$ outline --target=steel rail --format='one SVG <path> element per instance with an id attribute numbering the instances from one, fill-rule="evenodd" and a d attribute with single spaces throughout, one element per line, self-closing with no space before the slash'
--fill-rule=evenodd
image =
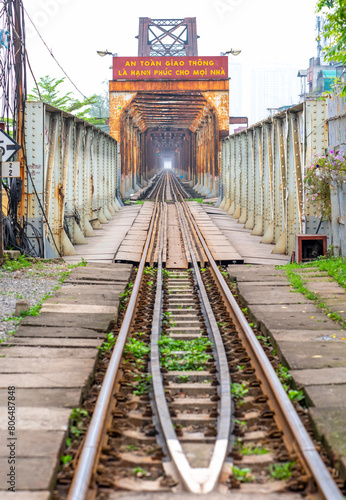
<path id="1" fill-rule="evenodd" d="M 194 253 L 189 235 L 187 233 L 187 241 L 202 302 L 206 313 L 208 325 L 214 345 L 215 358 L 218 365 L 219 383 L 218 391 L 220 399 L 217 437 L 210 463 L 208 468 L 191 468 L 174 429 L 167 402 L 160 367 L 159 341 L 162 317 L 162 302 L 163 298 L 162 289 L 162 253 L 163 244 L 161 240 L 158 255 L 158 276 L 151 339 L 151 368 L 155 405 L 170 456 L 180 479 L 188 491 L 197 494 L 206 494 L 215 490 L 228 450 L 231 425 L 232 404 L 230 386 L 230 376 L 226 354 L 219 329 L 209 301 Z M 183 227 L 181 208 L 178 202 L 178 216 Z M 177 199 L 173 189 L 171 189 L 172 198 Z"/>
<path id="2" fill-rule="evenodd" d="M 125 345 L 135 312 L 137 303 L 149 246 L 153 234 L 153 230 L 158 208 L 158 196 L 155 202 L 154 209 L 146 241 L 131 295 L 123 321 L 109 363 L 96 404 L 90 424 L 86 435 L 84 445 L 77 466 L 68 496 L 68 500 L 85 500 L 87 495 L 92 476 L 95 463 L 99 452 L 103 431 L 112 399 L 113 392 Z"/>
<path id="3" fill-rule="evenodd" d="M 317 484 L 319 498 L 326 500 L 343 500 L 343 496 L 328 471 L 305 428 L 288 397 L 270 362 L 232 294 L 226 282 L 220 272 L 188 206 L 180 194 L 183 203 L 198 236 L 209 261 L 213 275 L 232 314 L 238 327 L 241 331 L 257 373 L 262 374 L 261 380 L 265 382 L 266 388 L 269 398 L 269 402 L 273 403 L 276 415 L 280 421 L 283 433 L 283 438 L 288 449 L 296 452 L 310 477 Z"/>

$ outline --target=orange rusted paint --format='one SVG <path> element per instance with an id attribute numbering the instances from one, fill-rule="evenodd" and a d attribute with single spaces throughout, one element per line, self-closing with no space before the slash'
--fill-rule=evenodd
<path id="1" fill-rule="evenodd" d="M 120 142 L 122 166 L 122 193 L 127 194 L 144 180 L 152 176 L 158 168 L 163 168 L 164 157 L 171 159 L 174 167 L 183 174 L 185 178 L 201 185 L 206 182 L 213 189 L 214 178 L 218 175 L 219 153 L 219 139 L 228 134 L 229 120 L 229 80 L 168 80 L 142 81 L 109 81 L 110 99 L 110 134 Z"/>
<path id="2" fill-rule="evenodd" d="M 202 93 L 210 105 L 212 105 L 215 109 L 218 117 L 219 123 L 219 131 L 227 131 L 227 136 L 229 129 L 229 93 L 225 91 L 216 91 L 214 92 L 204 92 Z"/>
<path id="3" fill-rule="evenodd" d="M 203 92 L 204 91 L 216 91 L 229 90 L 229 80 L 221 80 L 211 81 L 207 80 L 183 81 L 178 80 L 158 81 L 109 81 L 109 88 L 110 92 L 156 92 L 197 91 Z"/>
<path id="4" fill-rule="evenodd" d="M 109 97 L 110 126 L 110 133 L 119 143 L 120 139 L 120 119 L 125 107 L 129 104 L 136 94 L 135 92 L 123 92 L 121 91 L 116 93 L 110 92 Z"/>

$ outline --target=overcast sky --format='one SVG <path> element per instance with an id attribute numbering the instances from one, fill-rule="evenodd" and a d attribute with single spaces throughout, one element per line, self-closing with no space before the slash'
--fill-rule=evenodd
<path id="1" fill-rule="evenodd" d="M 23 0 L 24 5 L 49 47 L 66 72 L 84 95 L 102 92 L 102 81 L 111 78 L 111 56 L 101 58 L 95 51 L 106 49 L 121 56 L 137 56 L 138 17 L 170 18 L 197 17 L 197 28 L 199 36 L 199 55 L 218 55 L 222 52 L 234 48 L 242 49 L 241 55 L 237 57 L 237 61 L 251 66 L 262 62 L 295 64 L 298 69 L 307 68 L 309 58 L 316 55 L 315 8 L 316 0 L 177 0 L 170 2 L 151 0 L 92 0 Z M 28 18 L 26 24 L 28 54 L 36 78 L 46 75 L 61 77 L 62 73 L 35 32 Z M 69 85 L 66 90 L 74 90 L 76 97 L 82 97 Z M 29 90 L 34 83 L 29 79 Z"/>

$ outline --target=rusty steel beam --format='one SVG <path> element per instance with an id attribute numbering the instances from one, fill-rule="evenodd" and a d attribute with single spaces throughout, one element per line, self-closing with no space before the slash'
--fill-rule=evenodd
<path id="1" fill-rule="evenodd" d="M 139 21 L 138 48 L 138 57 L 169 56 L 198 56 L 197 41 L 197 36 L 196 17 L 191 18 L 175 19 L 162 19 L 140 18 Z"/>
<path id="2" fill-rule="evenodd" d="M 229 80 L 187 80 L 183 81 L 177 80 L 159 80 L 153 81 L 149 80 L 131 81 L 109 81 L 109 88 L 110 92 L 169 92 L 173 93 L 182 92 L 197 92 L 201 91 L 205 92 L 210 91 L 229 91 Z M 229 119 L 227 109 L 227 122 Z"/>

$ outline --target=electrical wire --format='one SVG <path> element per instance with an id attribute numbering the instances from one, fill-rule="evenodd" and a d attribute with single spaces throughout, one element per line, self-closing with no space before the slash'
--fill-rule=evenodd
<path id="1" fill-rule="evenodd" d="M 24 9 L 22 0 L 3 0 L 3 6 L 0 10 L 0 26 L 8 36 L 8 46 L 5 51 L 0 49 L 0 88 L 2 92 L 2 98 L 1 119 L 5 120 L 7 132 L 22 146 L 21 154 L 24 160 L 27 176 L 31 183 L 45 222 L 59 256 L 62 257 L 58 248 L 28 167 L 25 148 L 24 116 L 27 92 L 26 79 L 26 66 L 25 61 L 27 60 L 31 73 L 33 74 L 26 50 L 25 35 Z M 39 232 L 37 228 L 23 217 L 18 221 L 18 209 L 22 194 L 23 180 L 14 178 L 8 180 L 8 184 L 2 183 L 8 198 L 8 206 L 6 218 L 1 211 L 0 216 L 3 217 L 4 227 L 4 243 L 5 247 L 18 249 L 23 254 L 39 257 L 44 257 L 43 240 L 44 234 Z M 32 237 L 36 242 L 36 246 L 27 235 L 28 229 L 32 233 Z M 16 123 L 19 112 L 23 118 L 20 123 Z M 32 76 L 37 86 L 36 78 Z"/>
<path id="2" fill-rule="evenodd" d="M 87 100 L 88 98 L 82 93 L 59 63 L 53 54 L 51 49 L 50 49 L 45 41 L 34 23 L 28 13 L 26 9 L 23 6 L 24 11 L 34 28 L 43 43 L 51 56 L 57 64 L 64 74 L 79 93 Z"/>

